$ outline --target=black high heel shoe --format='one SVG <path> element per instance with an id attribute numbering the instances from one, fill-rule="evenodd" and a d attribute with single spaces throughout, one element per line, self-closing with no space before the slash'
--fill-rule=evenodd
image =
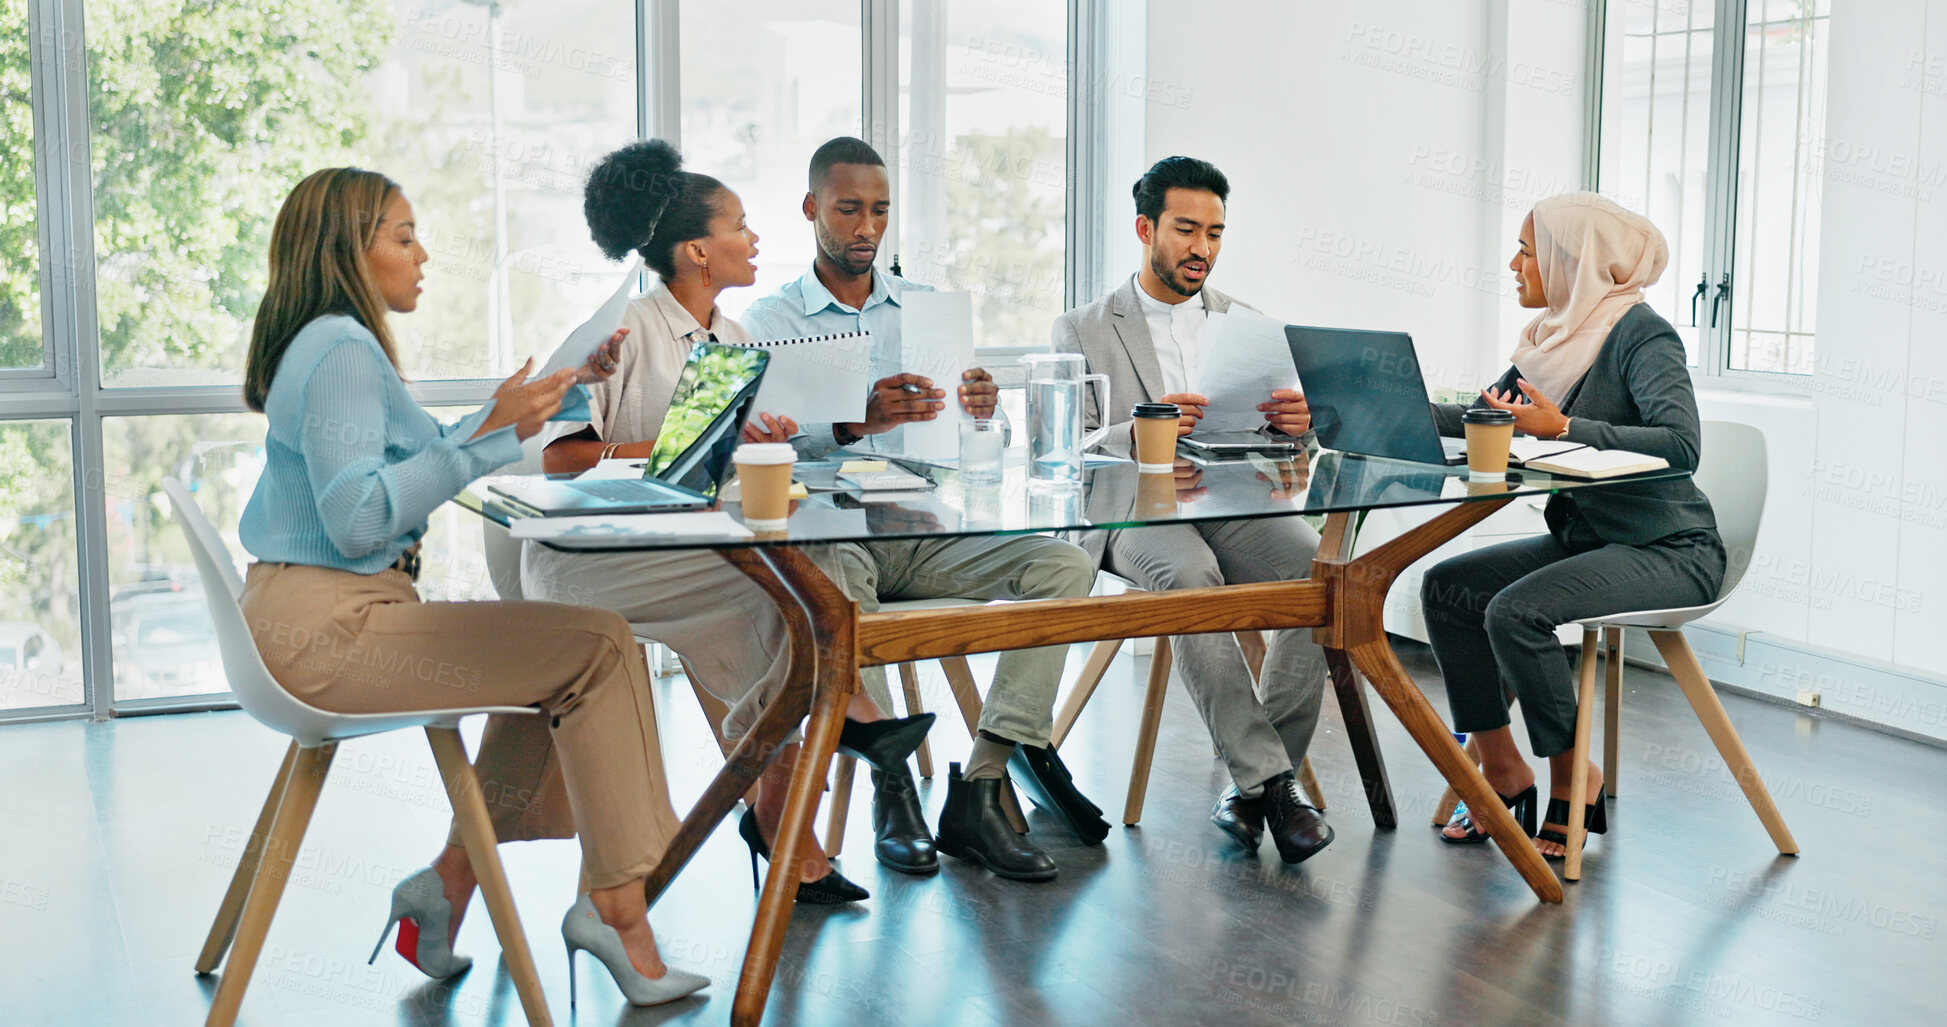
<path id="1" fill-rule="evenodd" d="M 882 771 L 903 767 L 905 761 L 920 745 L 935 720 L 935 714 L 929 712 L 903 718 L 887 719 L 871 722 L 844 720 L 837 748 L 839 753 L 861 760 Z"/>
<path id="2" fill-rule="evenodd" d="M 1588 834 L 1605 834 L 1607 829 L 1606 808 L 1606 797 L 1599 796 L 1597 802 L 1584 805 L 1584 826 Z M 1544 823 L 1567 824 L 1569 815 L 1569 800 L 1551 797 L 1546 808 Z M 1564 854 L 1543 854 L 1545 859 L 1558 860 L 1565 858 L 1568 839 L 1565 832 L 1548 829 L 1544 829 L 1534 835 L 1537 841 L 1548 841 L 1564 847 Z"/>
<path id="3" fill-rule="evenodd" d="M 845 878 L 834 868 L 823 877 L 813 882 L 799 882 L 795 901 L 810 904 L 838 904 L 861 901 L 870 897 L 868 891 Z M 747 808 L 739 822 L 738 833 L 750 849 L 754 892 L 761 886 L 757 870 L 757 860 L 760 855 L 768 861 L 771 857 L 771 850 L 763 840 L 753 810 Z"/>
<path id="4" fill-rule="evenodd" d="M 1509 808 L 1520 823 L 1524 835 L 1533 836 L 1535 832 L 1535 820 L 1538 797 L 1537 786 L 1532 784 L 1512 797 L 1496 793 L 1497 797 Z M 1475 824 L 1469 812 L 1459 812 L 1449 824 L 1463 826 L 1465 833 L 1457 837 L 1441 831 L 1440 838 L 1444 843 L 1459 845 L 1479 844 L 1490 837 Z"/>

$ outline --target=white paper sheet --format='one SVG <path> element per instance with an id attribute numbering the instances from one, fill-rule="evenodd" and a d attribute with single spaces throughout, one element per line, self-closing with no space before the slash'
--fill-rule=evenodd
<path id="1" fill-rule="evenodd" d="M 727 513 L 720 511 L 698 511 L 645 514 L 533 517 L 516 520 L 510 526 L 510 535 L 516 539 L 559 541 L 586 541 L 644 539 L 743 539 L 753 537 L 751 531 Z"/>
<path id="2" fill-rule="evenodd" d="M 967 418 L 957 399 L 962 372 L 976 365 L 972 330 L 970 293 L 909 290 L 901 298 L 901 371 L 925 376 L 946 393 L 945 405 L 935 420 L 904 425 L 902 452 L 918 458 L 932 460 L 957 459 L 960 423 Z"/>
<path id="3" fill-rule="evenodd" d="M 1198 378 L 1191 391 L 1205 396 L 1210 402 L 1195 433 L 1257 430 L 1265 425 L 1264 414 L 1255 407 L 1267 401 L 1272 390 L 1296 387 L 1298 377 L 1284 333 L 1284 324 L 1261 313 L 1236 305 L 1227 312 L 1207 314 Z"/>
<path id="4" fill-rule="evenodd" d="M 753 422 L 761 412 L 788 416 L 802 424 L 863 422 L 870 388 L 873 339 L 869 332 L 854 332 L 788 340 L 756 341 L 748 345 L 770 351 L 771 357 L 753 412 Z"/>
<path id="5" fill-rule="evenodd" d="M 633 297 L 641 269 L 639 254 L 630 264 L 618 287 L 588 320 L 574 330 L 549 358 L 538 374 L 544 376 L 565 368 L 581 366 L 600 345 L 608 340 L 621 325 L 628 304 Z"/>

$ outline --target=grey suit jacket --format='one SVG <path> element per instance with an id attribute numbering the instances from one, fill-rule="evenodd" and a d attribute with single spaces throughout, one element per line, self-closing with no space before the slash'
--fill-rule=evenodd
<path id="1" fill-rule="evenodd" d="M 1156 351 L 1132 276 L 1111 292 L 1093 302 L 1059 315 L 1053 325 L 1053 344 L 1055 351 L 1084 355 L 1090 372 L 1108 374 L 1113 411 L 1099 411 L 1094 390 L 1086 390 L 1085 428 L 1091 430 L 1106 424 L 1113 426 L 1105 444 L 1126 449 L 1131 445 L 1129 409 L 1136 403 L 1150 402 L 1167 392 Z M 1203 291 L 1204 305 L 1209 312 L 1224 313 L 1236 301 L 1208 286 Z"/>
<path id="2" fill-rule="evenodd" d="M 1611 330 L 1589 371 L 1562 397 L 1551 397 L 1571 420 L 1567 440 L 1604 449 L 1622 449 L 1662 457 L 1674 468 L 1695 472 L 1701 453 L 1701 425 L 1682 343 L 1676 331 L 1645 302 L 1629 309 Z M 1717 529 L 1710 501 L 1690 479 L 1612 485 L 1583 495 L 1569 491 L 1551 496 L 1545 509 L 1546 521 L 1555 537 L 1590 536 L 1603 542 L 1642 546 L 1683 530 Z M 1442 435 L 1462 436 L 1464 404 L 1433 404 L 1436 423 Z M 1512 367 L 1494 387 L 1501 392 L 1514 390 L 1518 372 Z"/>
<path id="3" fill-rule="evenodd" d="M 1110 400 L 1115 410 L 1099 410 L 1094 389 L 1085 390 L 1085 429 L 1092 430 L 1106 423 L 1112 427 L 1102 446 L 1125 455 L 1132 446 L 1130 409 L 1137 403 L 1148 402 L 1168 393 L 1133 275 L 1115 290 L 1093 302 L 1061 314 L 1053 324 L 1053 344 L 1055 351 L 1084 355 L 1090 372 L 1107 374 L 1110 384 Z M 1093 522 L 1126 516 L 1134 493 L 1092 490 L 1087 514 Z M 1101 563 L 1107 537 L 1103 531 L 1081 532 L 1068 539 L 1087 551 L 1098 567 Z M 1255 310 L 1207 286 L 1202 291 L 1206 310 L 1219 313 L 1226 312 L 1234 305 Z"/>

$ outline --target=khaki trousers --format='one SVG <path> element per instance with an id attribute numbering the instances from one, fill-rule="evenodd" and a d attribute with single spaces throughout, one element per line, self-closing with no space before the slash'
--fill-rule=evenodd
<path id="1" fill-rule="evenodd" d="M 316 566 L 260 563 L 250 567 L 241 604 L 264 662 L 282 686 L 306 703 L 334 712 L 372 713 L 473 706 L 535 706 L 546 716 L 491 717 L 474 765 L 500 841 L 572 837 L 580 827 L 584 888 L 610 888 L 641 878 L 657 863 L 680 825 L 670 802 L 646 665 L 626 623 L 613 613 L 542 602 L 421 603 L 409 577 L 395 569 L 367 575 Z"/>

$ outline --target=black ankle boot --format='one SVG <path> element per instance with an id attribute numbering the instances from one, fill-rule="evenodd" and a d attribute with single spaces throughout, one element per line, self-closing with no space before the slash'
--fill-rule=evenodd
<path id="1" fill-rule="evenodd" d="M 844 720 L 837 748 L 839 753 L 856 758 L 882 770 L 904 765 L 904 761 L 923 741 L 935 718 L 934 713 L 923 713 L 911 717 L 887 719 L 873 722 Z"/>
<path id="2" fill-rule="evenodd" d="M 1013 830 L 1001 805 L 1000 791 L 1007 783 L 1005 778 L 964 780 L 958 762 L 950 765 L 946 803 L 940 819 L 937 849 L 946 855 L 972 860 L 998 876 L 1011 879 L 1037 881 L 1055 878 L 1058 869 L 1052 859 Z"/>
<path id="3" fill-rule="evenodd" d="M 1037 807 L 1058 816 L 1085 844 L 1100 844 L 1110 832 L 1110 825 L 1101 817 L 1101 811 L 1076 788 L 1067 769 L 1052 748 L 1017 744 L 1008 764 L 1013 776 Z"/>
<path id="4" fill-rule="evenodd" d="M 873 769 L 871 773 L 874 786 L 873 805 L 873 824 L 875 832 L 875 856 L 880 863 L 897 871 L 913 874 L 931 874 L 938 870 L 939 864 L 933 837 L 927 826 L 911 773 L 902 763 L 890 772 Z"/>

